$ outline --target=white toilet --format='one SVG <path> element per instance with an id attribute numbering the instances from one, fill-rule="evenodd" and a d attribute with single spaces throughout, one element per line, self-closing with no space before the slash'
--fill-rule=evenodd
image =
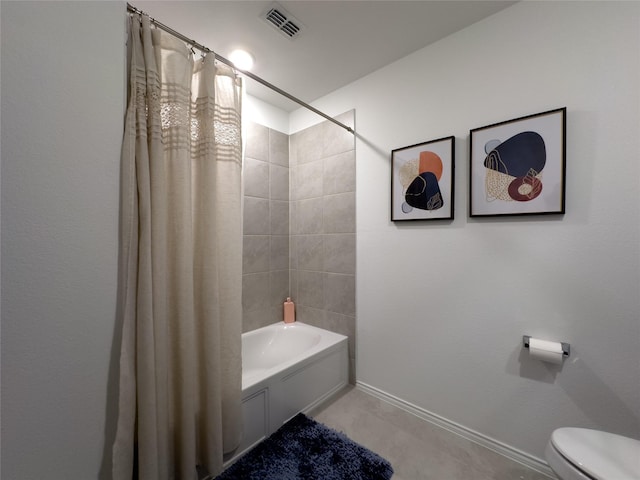
<path id="1" fill-rule="evenodd" d="M 553 432 L 546 448 L 545 455 L 549 465 L 561 480 L 640 480 L 640 441 L 614 434 L 583 428 L 560 428 Z"/>

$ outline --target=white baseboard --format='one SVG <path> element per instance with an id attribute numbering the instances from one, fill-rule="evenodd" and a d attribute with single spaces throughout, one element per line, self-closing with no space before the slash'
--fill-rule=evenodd
<path id="1" fill-rule="evenodd" d="M 553 479 L 557 478 L 546 462 L 540 459 L 494 439 L 435 414 L 376 388 L 356 380 L 356 388 L 414 415 L 422 420 L 433 424 L 445 429 L 466 439 L 491 450 Z"/>

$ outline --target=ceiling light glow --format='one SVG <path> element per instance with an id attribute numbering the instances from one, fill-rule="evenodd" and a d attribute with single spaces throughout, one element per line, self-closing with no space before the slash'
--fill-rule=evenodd
<path id="1" fill-rule="evenodd" d="M 233 63 L 235 67 L 241 70 L 250 70 L 253 66 L 254 60 L 252 55 L 246 51 L 241 49 L 237 49 L 232 52 L 229 56 L 229 60 Z"/>

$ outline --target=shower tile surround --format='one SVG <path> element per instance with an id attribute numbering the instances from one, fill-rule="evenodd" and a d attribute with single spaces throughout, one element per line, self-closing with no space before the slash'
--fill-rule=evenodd
<path id="1" fill-rule="evenodd" d="M 247 127 L 243 177 L 244 189 L 243 237 L 243 333 L 275 322 L 282 319 L 282 303 L 289 293 L 289 136 L 255 123 L 250 123 Z"/>
<path id="2" fill-rule="evenodd" d="M 355 140 L 353 134 L 327 120 L 289 136 L 255 123 L 250 123 L 247 128 L 244 174 L 243 333 L 282 320 L 282 302 L 290 295 L 295 302 L 297 320 L 349 336 L 350 378 L 354 382 L 355 348 L 355 268 L 356 253 L 355 194 Z M 336 117 L 340 122 L 353 127 L 355 114 L 352 110 Z"/>

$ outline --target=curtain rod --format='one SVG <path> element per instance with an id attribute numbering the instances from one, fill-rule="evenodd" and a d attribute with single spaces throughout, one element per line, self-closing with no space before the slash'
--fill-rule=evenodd
<path id="1" fill-rule="evenodd" d="M 205 46 L 200 44 L 153 18 L 141 10 L 128 3 L 127 4 L 127 10 L 132 13 L 144 15 L 147 15 L 153 25 L 182 40 L 191 46 L 200 50 L 206 53 L 211 53 L 215 55 L 215 59 L 233 68 L 240 73 L 265 86 L 294 102 L 334 123 L 352 133 L 355 133 L 352 128 L 338 121 L 326 114 L 272 84 L 250 72 L 239 69 L 229 60 L 214 52 Z"/>

